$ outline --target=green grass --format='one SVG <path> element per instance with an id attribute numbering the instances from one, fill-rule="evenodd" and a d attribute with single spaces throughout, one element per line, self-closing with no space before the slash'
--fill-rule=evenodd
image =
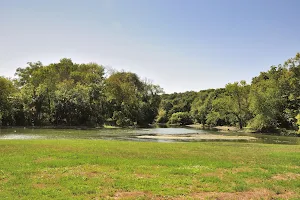
<path id="1" fill-rule="evenodd" d="M 274 145 L 247 143 L 206 142 L 192 143 L 163 143 L 116 141 L 82 140 L 1 140 L 0 145 L 0 199 L 113 199 L 117 198 L 124 199 L 147 199 L 156 198 L 165 199 L 169 198 L 186 199 L 251 199 L 300 199 L 300 145 Z"/>

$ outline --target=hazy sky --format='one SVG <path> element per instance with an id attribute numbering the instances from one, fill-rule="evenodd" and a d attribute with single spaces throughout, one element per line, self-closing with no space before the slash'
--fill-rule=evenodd
<path id="1" fill-rule="evenodd" d="M 271 65 L 283 63 L 287 58 L 292 57 L 300 50 L 300 0 L 165 0 L 17 0 L 0 0 L 0 75 L 13 77 L 16 67 L 25 67 L 27 62 L 42 61 L 45 65 L 65 57 L 70 58 L 77 63 L 94 62 L 120 70 L 132 71 L 142 77 L 146 77 L 165 89 L 167 93 L 177 91 L 195 90 L 222 87 L 227 83 L 245 79 L 250 82 L 252 77 L 258 75 L 260 71 L 267 71 Z"/>

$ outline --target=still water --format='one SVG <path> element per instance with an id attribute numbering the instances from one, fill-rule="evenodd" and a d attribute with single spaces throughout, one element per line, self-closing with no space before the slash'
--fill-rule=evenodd
<path id="1" fill-rule="evenodd" d="M 48 129 L 12 128 L 7 129 L 0 129 L 0 140 L 9 140 L 48 139 L 89 139 L 94 140 L 98 139 L 113 140 L 121 140 L 144 141 L 167 142 L 189 142 L 219 141 L 242 142 L 266 143 L 275 144 L 287 144 L 300 145 L 300 137 L 274 136 L 270 135 L 245 133 L 212 131 L 189 128 L 156 128 L 140 129 L 142 128 L 134 129 L 97 129 L 85 130 L 63 129 Z M 251 138 L 253 139 L 246 139 Z"/>

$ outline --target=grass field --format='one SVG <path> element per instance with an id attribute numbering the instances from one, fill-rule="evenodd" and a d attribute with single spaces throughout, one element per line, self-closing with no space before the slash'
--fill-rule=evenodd
<path id="1" fill-rule="evenodd" d="M 186 143 L 163 143 L 116 141 L 85 140 L 0 140 L 0 199 L 300 199 L 300 145 L 277 145 L 246 143 L 214 142 Z"/>

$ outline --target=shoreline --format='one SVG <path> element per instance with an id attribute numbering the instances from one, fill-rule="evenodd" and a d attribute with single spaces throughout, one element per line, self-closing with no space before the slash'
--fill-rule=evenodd
<path id="1" fill-rule="evenodd" d="M 300 137 L 300 134 L 293 130 L 280 130 L 282 129 L 272 132 L 259 132 L 249 129 L 243 128 L 245 129 L 240 129 L 236 127 L 230 126 L 221 126 L 207 127 L 203 128 L 202 124 L 195 124 L 180 126 L 168 126 L 164 124 L 160 124 L 156 127 L 157 125 L 158 124 L 150 124 L 147 126 L 134 126 L 122 127 L 106 125 L 96 127 L 92 126 L 0 126 L 0 129 L 54 129 L 61 130 L 59 129 L 81 130 L 90 130 L 111 129 L 130 129 L 143 128 L 171 128 L 178 127 L 198 129 L 210 131 L 216 131 L 224 133 L 242 133 L 247 134 L 252 133 L 250 134 L 267 135 L 290 136 L 296 137 Z"/>
<path id="2" fill-rule="evenodd" d="M 159 139 L 178 140 L 231 140 L 229 141 L 238 140 L 249 140 L 247 141 L 253 140 L 257 140 L 257 138 L 250 136 L 229 136 L 223 135 L 205 134 L 193 134 L 171 135 L 163 135 L 160 134 L 156 135 L 144 135 L 136 136 L 137 138 L 144 139 Z"/>

